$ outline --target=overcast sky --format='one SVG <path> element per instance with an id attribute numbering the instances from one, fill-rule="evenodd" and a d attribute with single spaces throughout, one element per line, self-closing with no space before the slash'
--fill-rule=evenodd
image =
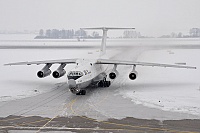
<path id="1" fill-rule="evenodd" d="M 33 30 L 53 28 L 62 29 L 76 28 L 77 29 L 81 27 L 96 27 L 100 26 L 121 27 L 134 27 L 144 35 L 148 35 L 157 36 L 164 34 L 169 34 L 173 31 L 176 32 L 180 31 L 186 34 L 190 28 L 195 27 L 200 28 L 200 0 L 0 0 L 0 30 Z"/>

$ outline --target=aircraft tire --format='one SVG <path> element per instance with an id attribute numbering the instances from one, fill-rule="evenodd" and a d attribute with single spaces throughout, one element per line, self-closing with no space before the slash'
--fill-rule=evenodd
<path id="1" fill-rule="evenodd" d="M 103 87 L 103 81 L 101 81 L 98 83 L 98 87 Z"/>
<path id="2" fill-rule="evenodd" d="M 82 90 L 81 96 L 82 95 L 86 95 L 86 90 Z"/>
<path id="3" fill-rule="evenodd" d="M 112 82 L 108 81 L 106 83 L 106 87 L 109 87 L 111 83 Z"/>
<path id="4" fill-rule="evenodd" d="M 75 95 L 86 95 L 86 90 L 81 90 L 80 92 Z"/>
<path id="5" fill-rule="evenodd" d="M 103 87 L 107 87 L 107 84 L 106 83 L 108 82 L 104 81 L 103 83 Z"/>
<path id="6" fill-rule="evenodd" d="M 100 87 L 104 87 L 104 83 L 105 82 L 101 81 Z"/>
<path id="7" fill-rule="evenodd" d="M 110 87 L 111 84 L 111 81 L 108 81 Z"/>
<path id="8" fill-rule="evenodd" d="M 110 85 L 110 81 L 104 81 L 103 83 L 103 87 L 109 87 Z"/>
<path id="9" fill-rule="evenodd" d="M 105 87 L 109 87 L 108 81 L 105 82 Z"/>

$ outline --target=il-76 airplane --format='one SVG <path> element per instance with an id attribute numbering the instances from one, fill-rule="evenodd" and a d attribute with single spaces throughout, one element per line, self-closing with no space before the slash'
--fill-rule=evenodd
<path id="1" fill-rule="evenodd" d="M 143 62 L 139 62 L 120 60 L 112 60 L 105 58 L 106 50 L 106 46 L 107 32 L 108 30 L 127 29 L 135 29 L 133 28 L 116 28 L 101 27 L 97 28 L 81 28 L 84 30 L 103 30 L 103 34 L 101 46 L 100 54 L 99 58 L 95 59 L 71 59 L 53 60 L 39 61 L 25 62 L 21 62 L 5 64 L 6 65 L 31 65 L 35 64 L 39 65 L 41 64 L 45 64 L 45 65 L 42 70 L 40 70 L 37 74 L 38 78 L 43 78 L 49 76 L 51 73 L 50 67 L 54 64 L 60 64 L 60 65 L 57 70 L 56 70 L 51 74 L 55 78 L 59 78 L 65 75 L 67 73 L 64 69 L 67 64 L 76 64 L 75 68 L 68 72 L 67 76 L 67 80 L 69 88 L 69 89 L 73 94 L 80 95 L 85 95 L 86 93 L 86 87 L 91 86 L 89 85 L 94 85 L 98 87 L 108 87 L 112 84 L 110 83 L 112 82 L 107 79 L 114 80 L 118 75 L 117 66 L 120 65 L 129 65 L 133 66 L 133 70 L 129 73 L 129 77 L 132 81 L 136 79 L 138 74 L 136 70 L 135 69 L 137 65 L 144 66 L 151 66 L 166 67 L 179 68 L 196 69 L 196 67 L 186 66 L 165 64 L 153 63 Z"/>

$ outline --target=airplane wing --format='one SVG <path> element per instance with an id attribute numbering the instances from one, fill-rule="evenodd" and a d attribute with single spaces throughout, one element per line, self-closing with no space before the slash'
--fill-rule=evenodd
<path id="1" fill-rule="evenodd" d="M 65 64 L 76 63 L 77 59 L 64 59 L 60 60 L 52 60 L 40 61 L 26 62 L 20 62 L 12 63 L 4 64 L 5 66 L 10 65 L 10 66 L 13 65 L 30 65 L 37 64 L 35 65 L 46 64 Z"/>
<path id="2" fill-rule="evenodd" d="M 150 66 L 155 67 L 153 66 L 163 67 L 167 67 L 180 68 L 195 69 L 196 69 L 196 67 L 188 66 L 177 65 L 165 64 L 154 63 L 142 62 L 126 61 L 116 60 L 102 59 L 98 59 L 96 63 L 97 64 L 109 64 L 124 65 L 133 65 L 137 66 L 135 65 L 146 66 Z"/>

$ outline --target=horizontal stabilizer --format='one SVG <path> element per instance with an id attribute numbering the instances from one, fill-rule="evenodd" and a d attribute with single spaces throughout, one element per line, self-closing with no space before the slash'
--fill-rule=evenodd
<path id="1" fill-rule="evenodd" d="M 106 51 L 106 46 L 107 32 L 109 30 L 121 30 L 130 29 L 131 30 L 136 28 L 124 28 L 110 27 L 96 27 L 94 28 L 79 28 L 82 30 L 103 30 L 103 34 L 102 39 L 101 48 L 100 57 L 104 55 L 105 55 Z"/>
<path id="2" fill-rule="evenodd" d="M 98 27 L 94 28 L 81 28 L 79 29 L 88 30 L 118 30 L 123 29 L 121 30 L 126 29 L 136 29 L 134 28 L 124 28 L 110 27 Z"/>

